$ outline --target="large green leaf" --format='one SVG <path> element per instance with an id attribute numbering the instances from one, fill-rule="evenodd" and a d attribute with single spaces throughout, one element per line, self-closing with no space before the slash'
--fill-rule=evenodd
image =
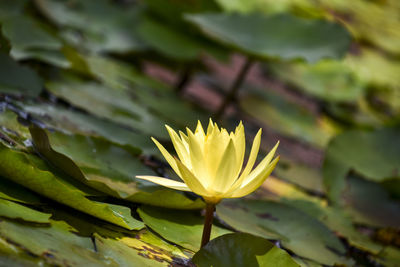
<path id="1" fill-rule="evenodd" d="M 293 101 L 288 100 L 276 93 L 267 91 L 256 90 L 252 90 L 251 93 L 245 96 L 240 99 L 240 105 L 245 112 L 251 115 L 269 127 L 285 135 L 308 142 L 318 147 L 323 147 L 327 144 L 329 140 L 337 131 L 333 126 L 329 125 L 330 122 L 324 117 L 317 118 L 308 110 Z"/>
<path id="2" fill-rule="evenodd" d="M 155 173 L 148 168 L 141 162 L 137 156 L 139 150 L 115 145 L 103 139 L 78 135 L 68 135 L 60 133 L 50 133 L 48 137 L 45 131 L 37 127 L 31 127 L 30 130 L 34 141 L 35 147 L 46 159 L 71 176 L 88 185 L 102 192 L 109 194 L 113 196 L 131 201 L 172 208 L 191 209 L 197 209 L 203 207 L 204 203 L 199 199 L 192 201 L 181 194 L 177 191 L 165 188 L 146 181 L 136 179 L 135 175 L 155 175 Z"/>
<path id="3" fill-rule="evenodd" d="M 400 130 L 396 128 L 385 128 L 372 131 L 354 130 L 348 131 L 336 137 L 330 142 L 326 152 L 323 167 L 323 174 L 325 187 L 329 197 L 332 201 L 336 202 L 346 187 L 346 183 L 345 179 L 350 170 L 353 170 L 372 181 L 379 182 L 394 178 L 400 178 L 400 160 L 400 143 L 397 141 L 400 137 Z"/>
<path id="4" fill-rule="evenodd" d="M 120 125 L 112 121 L 99 118 L 93 115 L 71 109 L 67 109 L 61 106 L 57 106 L 43 103 L 39 104 L 31 103 L 23 103 L 23 109 L 37 119 L 39 119 L 49 127 L 70 134 L 78 134 L 98 137 L 102 137 L 112 142 L 122 146 L 130 146 L 132 149 L 139 148 L 146 154 L 155 154 L 157 149 L 149 136 L 136 132 Z M 1 115 L 0 117 L 0 124 L 1 122 Z"/>
<path id="5" fill-rule="evenodd" d="M 275 266 L 290 267 L 300 266 L 291 258 L 287 252 L 275 246 L 266 239 L 244 233 L 234 233 L 232 234 L 228 234 L 215 238 L 195 254 L 192 260 L 198 267 L 219 266 L 258 266 L 273 267 Z"/>
<path id="6" fill-rule="evenodd" d="M 143 220 L 145 224 L 164 238 L 169 241 L 196 252 L 200 247 L 203 228 L 203 221 L 204 219 L 191 213 L 174 210 L 168 210 L 168 211 L 157 208 L 146 206 L 142 206 L 137 210 L 140 216 Z M 214 225 L 212 228 L 211 239 L 231 232 L 227 230 Z"/>
<path id="7" fill-rule="evenodd" d="M 90 201 L 86 196 L 89 195 L 78 188 L 71 182 L 54 175 L 52 172 L 50 172 L 44 162 L 35 156 L 21 152 L 10 150 L 0 143 L 0 171 L 4 177 L 32 190 L 41 195 L 45 196 L 58 202 L 104 220 L 128 229 L 139 229 L 143 227 L 143 224 L 131 217 L 131 210 L 127 207 Z"/>
<path id="8" fill-rule="evenodd" d="M 42 89 L 43 85 L 43 81 L 34 71 L 29 68 L 25 66 L 21 66 L 7 55 L 0 53 L 0 92 L 3 93 L 17 95 L 24 95 L 33 97 L 39 95 Z"/>
<path id="9" fill-rule="evenodd" d="M 346 189 L 342 195 L 344 208 L 352 215 L 354 221 L 360 224 L 369 225 L 375 227 L 397 227 L 400 223 L 400 204 L 396 199 L 392 199 L 389 194 L 381 185 L 355 177 L 350 176 L 347 180 Z"/>
<path id="10" fill-rule="evenodd" d="M 344 28 L 337 24 L 331 22 L 316 20 L 308 20 L 299 18 L 286 14 L 267 16 L 260 13 L 246 14 L 206 13 L 205 14 L 191 15 L 184 16 L 186 19 L 200 27 L 205 34 L 218 41 L 242 51 L 249 55 L 261 58 L 271 58 L 294 59 L 301 58 L 311 62 L 317 61 L 323 58 L 339 58 L 343 56 L 348 48 L 350 43 L 350 35 Z"/>
<path id="11" fill-rule="evenodd" d="M 236 200 L 232 201 L 226 201 L 217 206 L 217 215 L 224 221 L 237 230 L 249 233 L 266 238 L 276 238 L 276 234 L 281 236 L 279 238 L 285 248 L 289 249 L 298 255 L 313 260 L 322 264 L 330 265 L 342 263 L 348 263 L 349 261 L 342 257 L 345 253 L 345 248 L 338 238 L 322 223 L 305 213 L 299 210 L 284 204 L 276 202 L 255 200 L 251 201 Z"/>
<path id="12" fill-rule="evenodd" d="M 41 212 L 35 210 L 20 204 L 14 203 L 16 202 L 6 200 L 4 199 L 0 199 L 0 216 L 3 217 L 14 219 L 18 219 L 29 222 L 42 223 L 49 223 L 49 219 L 51 215 L 52 214 L 48 214 Z"/>
<path id="13" fill-rule="evenodd" d="M 5 178 L 0 176 L 0 198 L 3 199 L 30 205 L 41 204 L 42 202 L 41 198 L 38 195 L 22 186 L 11 181 Z"/>
<path id="14" fill-rule="evenodd" d="M 133 6 L 126 8 L 113 4 L 106 0 L 90 0 L 79 2 L 68 3 L 64 1 L 50 0 L 37 0 L 36 3 L 40 11 L 48 18 L 58 26 L 62 27 L 61 30 L 64 39 L 72 45 L 78 48 L 82 48 L 95 52 L 114 52 L 125 53 L 131 51 L 142 50 L 146 48 L 143 42 L 138 38 L 134 28 L 139 19 L 140 9 Z"/>
<path id="15" fill-rule="evenodd" d="M 268 69 L 272 70 L 279 78 L 284 80 L 311 95 L 324 100 L 334 102 L 354 102 L 361 97 L 365 89 L 365 83 L 361 82 L 359 78 L 342 62 L 328 61 L 321 61 L 316 64 L 308 65 L 304 63 L 278 64 L 276 63 L 268 65 Z"/>
<path id="16" fill-rule="evenodd" d="M 94 246 L 90 238 L 86 237 L 82 237 L 70 232 L 71 227 L 65 223 L 52 221 L 51 227 L 37 227 L 0 221 L 0 236 L 9 242 L 18 246 L 27 252 L 45 260 L 49 265 L 90 266 L 92 265 L 101 266 L 113 265 L 111 260 L 95 252 Z"/>

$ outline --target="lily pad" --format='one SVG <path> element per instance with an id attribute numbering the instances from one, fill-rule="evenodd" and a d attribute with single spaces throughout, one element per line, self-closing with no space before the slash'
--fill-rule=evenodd
<path id="1" fill-rule="evenodd" d="M 311 62 L 315 62 L 323 58 L 341 58 L 346 52 L 350 43 L 350 35 L 343 27 L 335 23 L 319 20 L 308 20 L 300 18 L 287 14 L 282 14 L 269 16 L 258 13 L 249 14 L 209 13 L 204 14 L 186 15 L 186 19 L 199 27 L 208 36 L 222 43 L 235 48 L 249 55 L 265 59 L 273 58 L 290 59 L 295 59 L 300 58 Z"/>
<path id="2" fill-rule="evenodd" d="M 192 260 L 198 267 L 215 266 L 260 266 L 271 267 L 275 266 L 296 267 L 300 265 L 295 262 L 286 251 L 280 249 L 267 240 L 263 238 L 244 233 L 233 233 L 221 236 L 214 239 L 194 255 Z"/>
<path id="3" fill-rule="evenodd" d="M 353 170 L 367 179 L 376 182 L 381 182 L 391 179 L 400 177 L 400 143 L 396 140 L 400 140 L 400 130 L 396 128 L 385 128 L 373 131 L 357 130 L 346 131 L 332 140 L 327 148 L 323 165 L 323 173 L 324 183 L 328 196 L 333 202 L 337 202 L 345 189 L 345 179 L 350 170 Z"/>
<path id="4" fill-rule="evenodd" d="M 41 212 L 35 210 L 20 204 L 14 203 L 16 202 L 6 200 L 4 199 L 0 199 L 0 216 L 3 217 L 14 219 L 18 219 L 29 222 L 40 223 L 50 223 L 49 219 L 52 215 Z"/>
<path id="5" fill-rule="evenodd" d="M 268 65 L 268 70 L 270 70 L 281 79 L 295 86 L 306 93 L 318 98 L 331 102 L 355 102 L 361 97 L 365 90 L 365 85 L 351 70 L 351 69 L 342 62 L 331 61 L 325 60 L 312 65 L 301 63 L 282 64 L 276 63 Z"/>
<path id="6" fill-rule="evenodd" d="M 146 225 L 159 234 L 164 238 L 169 241 L 191 250 L 195 251 L 199 250 L 201 241 L 204 219 L 191 213 L 174 210 L 170 210 L 166 211 L 158 208 L 147 206 L 142 206 L 137 210 L 140 216 Z M 214 225 L 212 228 L 211 239 L 231 232 L 227 230 Z"/>
<path id="7" fill-rule="evenodd" d="M 253 90 L 248 94 L 240 99 L 240 105 L 243 110 L 257 119 L 261 122 L 275 130 L 285 135 L 305 141 L 322 148 L 327 144 L 329 140 L 337 131 L 333 126 L 326 126 L 330 123 L 323 117 L 317 118 L 308 110 L 292 101 L 287 100 L 284 97 L 273 92 L 257 90 Z"/>
<path id="8" fill-rule="evenodd" d="M 39 104 L 31 103 L 24 103 L 23 109 L 37 119 L 39 119 L 49 127 L 70 134 L 77 134 L 97 137 L 101 137 L 122 146 L 130 146 L 132 149 L 139 148 L 146 154 L 156 154 L 156 147 L 149 137 L 149 136 L 136 132 L 111 121 L 99 118 L 93 115 L 71 109 L 67 109 L 61 106 L 57 106 L 43 103 Z"/>
<path id="9" fill-rule="evenodd" d="M 235 200 L 233 201 L 225 201 L 217 206 L 217 215 L 224 221 L 237 230 L 249 233 L 266 238 L 276 238 L 276 235 L 271 236 L 271 232 L 279 234 L 283 238 L 279 238 L 285 248 L 289 249 L 301 257 L 307 258 L 326 265 L 341 264 L 350 263 L 344 258 L 345 248 L 338 238 L 322 223 L 307 214 L 287 205 L 277 202 L 254 200 L 245 201 L 241 200 Z"/>
<path id="10" fill-rule="evenodd" d="M 131 149 L 115 145 L 103 139 L 78 135 L 67 135 L 60 133 L 50 133 L 48 137 L 45 131 L 37 127 L 30 127 L 35 147 L 47 160 L 71 176 L 97 190 L 116 197 L 131 201 L 166 207 L 185 209 L 197 209 L 203 207 L 204 203 L 199 199 L 195 200 L 191 200 L 174 190 L 167 189 L 149 182 L 136 179 L 135 175 L 155 175 L 153 171 L 144 165 L 137 156 L 140 151 L 136 149 Z"/>
<path id="11" fill-rule="evenodd" d="M 86 197 L 88 194 L 74 186 L 74 184 L 51 173 L 44 162 L 35 156 L 21 152 L 10 150 L 0 143 L 0 169 L 3 176 L 17 183 L 53 200 L 81 211 L 83 212 L 128 229 L 139 229 L 143 227 L 143 224 L 131 217 L 131 210 L 127 207 L 90 201 Z"/>
<path id="12" fill-rule="evenodd" d="M 38 195 L 22 186 L 11 181 L 5 178 L 0 176 L 0 198 L 3 199 L 25 204 L 30 204 L 32 205 L 41 204 L 42 202 L 41 198 Z"/>
<path id="13" fill-rule="evenodd" d="M 87 265 L 89 266 L 94 264 L 98 266 L 103 266 L 110 262 L 110 260 L 96 253 L 91 239 L 87 237 L 82 237 L 70 232 L 70 227 L 62 222 L 56 222 L 52 221 L 51 227 L 38 227 L 18 224 L 1 221 L 0 224 L 0 236 L 8 241 L 21 247 L 26 251 L 43 259 L 50 265 Z"/>
<path id="14" fill-rule="evenodd" d="M 347 179 L 346 191 L 342 194 L 344 208 L 350 213 L 354 221 L 360 224 L 363 224 L 375 227 L 397 227 L 400 223 L 400 204 L 396 199 L 392 199 L 387 191 L 380 185 L 370 181 L 365 180 L 352 176 Z"/>
<path id="15" fill-rule="evenodd" d="M 32 97 L 35 97 L 39 95 L 42 89 L 43 85 L 43 81 L 33 70 L 28 67 L 19 65 L 19 64 L 7 55 L 0 53 L 0 92 L 3 93 L 17 95 L 24 95 Z"/>

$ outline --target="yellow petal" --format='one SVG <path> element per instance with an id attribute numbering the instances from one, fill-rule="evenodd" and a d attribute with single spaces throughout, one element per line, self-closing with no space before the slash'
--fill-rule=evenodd
<path id="1" fill-rule="evenodd" d="M 264 182 L 269 176 L 274 169 L 276 165 L 280 158 L 279 156 L 273 160 L 267 167 L 256 176 L 248 183 L 242 187 L 238 188 L 236 191 L 235 190 L 231 196 L 224 196 L 224 198 L 237 198 L 245 196 L 253 192 L 263 184 Z"/>
<path id="2" fill-rule="evenodd" d="M 276 144 L 267 155 L 251 173 L 246 177 L 244 179 L 241 185 L 239 186 L 243 187 L 257 176 L 266 168 L 272 159 L 279 145 L 279 140 Z"/>
<path id="3" fill-rule="evenodd" d="M 210 187 L 213 190 L 220 193 L 223 193 L 229 190 L 237 177 L 238 173 L 237 174 L 236 167 L 237 163 L 235 147 L 232 138 L 229 142 L 227 147 L 223 155 L 220 163 L 215 177 Z"/>
<path id="4" fill-rule="evenodd" d="M 246 177 L 248 176 L 252 169 L 257 158 L 258 153 L 261 141 L 261 139 L 262 129 L 259 129 L 253 141 L 253 142 L 250 154 L 245 168 L 240 176 L 234 184 L 231 189 L 232 192 L 238 188 L 243 182 Z"/>
<path id="5" fill-rule="evenodd" d="M 188 148 L 187 148 L 179 137 L 177 133 L 170 127 L 167 124 L 166 126 L 167 130 L 180 160 L 186 165 L 190 165 L 189 153 Z"/>
<path id="6" fill-rule="evenodd" d="M 208 171 L 210 178 L 215 177 L 222 157 L 226 149 L 229 142 L 229 138 L 225 139 L 220 134 L 219 130 L 214 126 L 212 132 L 208 134 L 204 149 L 204 158 L 206 162 L 206 166 L 205 166 Z"/>
<path id="7" fill-rule="evenodd" d="M 204 130 L 202 126 L 200 121 L 198 120 L 197 126 L 194 134 L 198 140 L 199 143 L 203 143 L 205 138 L 205 135 Z"/>
<path id="8" fill-rule="evenodd" d="M 236 177 L 240 172 L 243 166 L 243 162 L 245 153 L 245 135 L 244 128 L 242 122 L 240 122 L 240 123 L 236 129 L 233 138 L 234 143 L 236 151 L 236 157 L 237 163 L 235 167 L 236 167 Z"/>
<path id="9" fill-rule="evenodd" d="M 214 128 L 213 122 L 211 118 L 209 120 L 209 124 L 207 130 L 207 136 L 209 136 L 212 132 Z"/>
<path id="10" fill-rule="evenodd" d="M 149 181 L 166 187 L 178 190 L 185 191 L 191 191 L 185 183 L 180 182 L 165 178 L 161 177 L 151 176 L 136 176 L 136 178 L 137 178 Z"/>
<path id="11" fill-rule="evenodd" d="M 169 164 L 179 177 L 181 177 L 180 171 L 179 170 L 176 164 L 175 160 L 170 154 L 156 139 L 152 137 L 152 140 L 156 145 L 162 154 Z"/>
<path id="12" fill-rule="evenodd" d="M 193 173 L 183 164 L 179 161 L 180 160 L 175 159 L 177 165 L 179 169 L 182 174 L 182 179 L 189 188 L 195 193 L 201 196 L 209 196 L 209 195 L 207 191 L 203 185 Z"/>
<path id="13" fill-rule="evenodd" d="M 201 179 L 201 183 L 207 188 L 210 183 L 210 177 L 206 167 L 206 164 L 204 158 L 203 151 L 195 135 L 188 129 L 188 140 L 190 155 L 191 166 L 192 168 L 191 170 L 194 175 L 200 179 Z"/>

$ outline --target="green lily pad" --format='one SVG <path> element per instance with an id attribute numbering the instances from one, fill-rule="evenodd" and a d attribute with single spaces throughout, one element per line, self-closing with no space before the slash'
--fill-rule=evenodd
<path id="1" fill-rule="evenodd" d="M 325 60 L 312 65 L 308 65 L 304 63 L 278 64 L 276 63 L 267 65 L 269 70 L 270 70 L 281 79 L 295 86 L 306 93 L 321 99 L 332 102 L 354 102 L 361 97 L 365 90 L 365 83 L 361 82 L 356 75 L 352 72 L 350 68 L 341 62 L 329 61 Z"/>
<path id="2" fill-rule="evenodd" d="M 56 222 L 52 221 L 51 227 L 38 227 L 18 224 L 1 221 L 0 224 L 0 236 L 10 242 L 22 248 L 26 251 L 44 260 L 51 265 L 68 265 L 72 266 L 85 265 L 93 265 L 101 266 L 108 265 L 111 260 L 106 258 L 102 255 L 96 253 L 91 239 L 87 237 L 82 237 L 70 232 L 70 227 L 62 222 Z"/>
<path id="3" fill-rule="evenodd" d="M 28 67 L 20 65 L 12 59 L 7 55 L 0 53 L 0 92 L 3 93 L 17 95 L 24 95 L 34 97 L 39 95 L 41 91 L 43 86 L 43 82 L 41 78 L 32 70 Z"/>
<path id="4" fill-rule="evenodd" d="M 146 181 L 136 179 L 135 175 L 155 175 L 155 173 L 141 163 L 137 156 L 140 151 L 136 148 L 130 149 L 115 145 L 103 139 L 78 135 L 68 135 L 60 133 L 50 133 L 48 137 L 45 131 L 37 127 L 30 127 L 35 147 L 47 160 L 71 176 L 88 185 L 93 188 L 116 197 L 131 201 L 166 207 L 185 209 L 197 209 L 203 207 L 204 203 L 200 199 L 194 200 L 190 200 L 175 190 L 165 189 L 165 188 Z"/>
<path id="5" fill-rule="evenodd" d="M 173 260 L 170 255 L 163 251 L 143 242 L 138 239 L 125 237 L 119 240 L 112 239 L 108 238 L 104 238 L 97 234 L 94 235 L 98 253 L 112 259 L 120 266 L 126 266 L 126 267 L 134 265 L 137 266 L 170 266 Z"/>
<path id="6" fill-rule="evenodd" d="M 29 222 L 42 223 L 50 223 L 49 219 L 52 215 L 41 212 L 35 210 L 17 203 L 3 199 L 0 199 L 0 216 L 13 219 L 18 219 Z"/>
<path id="7" fill-rule="evenodd" d="M 10 150 L 0 143 L 0 169 L 3 176 L 41 195 L 45 196 L 58 202 L 109 222 L 128 229 L 139 229 L 143 227 L 142 222 L 135 220 L 131 215 L 131 210 L 127 207 L 91 201 L 85 197 L 89 194 L 77 188 L 72 182 L 71 182 L 54 175 L 48 169 L 44 162 L 35 156 L 16 151 Z"/>
<path id="8" fill-rule="evenodd" d="M 23 110 L 32 115 L 43 122 L 51 128 L 70 134 L 77 134 L 97 137 L 101 137 L 121 146 L 130 146 L 132 149 L 139 148 L 146 154 L 156 154 L 156 148 L 154 144 L 148 136 L 128 129 L 114 122 L 96 117 L 96 116 L 70 109 L 67 109 L 61 106 L 56 106 L 43 103 L 39 104 L 31 103 L 23 103 Z M 0 117 L 0 125 L 1 123 L 1 115 Z"/>
<path id="9" fill-rule="evenodd" d="M 336 134 L 337 130 L 323 117 L 317 118 L 308 110 L 291 101 L 288 100 L 276 93 L 258 90 L 253 90 L 248 94 L 240 99 L 240 106 L 244 111 L 257 119 L 261 122 L 282 134 L 308 142 L 318 147 L 324 147 L 332 136 Z"/>
<path id="10" fill-rule="evenodd" d="M 285 248 L 289 249 L 299 256 L 313 260 L 322 264 L 328 265 L 349 263 L 349 261 L 343 257 L 345 253 L 345 248 L 338 238 L 322 223 L 305 213 L 299 210 L 284 204 L 276 202 L 252 200 L 252 201 L 235 200 L 233 201 L 225 201 L 217 206 L 217 215 L 224 221 L 237 230 L 249 233 L 266 238 L 276 238 L 276 234 L 271 236 L 270 232 L 276 233 L 284 238 L 279 238 Z"/>
<path id="11" fill-rule="evenodd" d="M 280 249 L 267 240 L 263 238 L 244 233 L 233 233 L 221 236 L 214 239 L 194 255 L 192 260 L 198 267 L 215 266 L 260 266 L 271 267 L 276 266 L 295 267 L 300 265 L 295 262 L 286 251 Z"/>
<path id="12" fill-rule="evenodd" d="M 140 51 L 146 49 L 145 45 L 137 35 L 134 29 L 139 20 L 140 10 L 137 6 L 123 7 L 113 4 L 106 0 L 90 0 L 82 2 L 66 3 L 65 1 L 49 0 L 34 1 L 38 8 L 48 19 L 61 28 L 61 32 L 63 32 L 64 39 L 72 45 L 78 47 L 83 47 L 93 52 L 110 52 L 125 53 L 131 51 Z"/>
<path id="13" fill-rule="evenodd" d="M 87 110 L 96 115 L 119 123 L 127 126 L 133 129 L 137 129 L 144 133 L 151 134 L 157 137 L 167 138 L 166 132 L 163 128 L 164 122 L 160 119 L 153 115 L 141 104 L 133 100 L 133 95 L 127 90 L 120 89 L 120 90 L 109 88 L 93 82 L 81 82 L 77 81 L 71 80 L 59 82 L 51 82 L 47 83 L 47 87 L 53 94 L 66 100 L 78 107 Z"/>
<path id="14" fill-rule="evenodd" d="M 373 182 L 350 176 L 347 180 L 346 191 L 342 194 L 343 199 L 342 201 L 345 209 L 350 213 L 354 221 L 360 224 L 363 224 L 375 227 L 397 227 L 400 223 L 400 205 L 398 201 L 391 198 L 388 192 L 380 185 Z"/>
<path id="15" fill-rule="evenodd" d="M 282 14 L 270 16 L 264 15 L 260 13 L 248 14 L 206 13 L 205 14 L 187 15 L 184 17 L 189 21 L 201 28 L 206 35 L 222 43 L 235 48 L 251 56 L 267 59 L 271 58 L 294 59 L 300 58 L 312 62 L 318 61 L 323 58 L 341 58 L 346 52 L 350 43 L 350 35 L 343 27 L 337 24 L 330 22 L 318 20 L 308 20 L 295 17 L 288 14 Z"/>
<path id="16" fill-rule="evenodd" d="M 142 206 L 137 210 L 140 216 L 143 220 L 145 224 L 164 238 L 169 241 L 196 252 L 200 248 L 204 219 L 191 213 L 174 210 L 168 210 L 168 211 L 158 208 L 147 206 Z M 214 225 L 212 228 L 211 239 L 231 232 L 227 230 Z"/>
<path id="17" fill-rule="evenodd" d="M 22 186 L 11 181 L 5 178 L 0 176 L 0 198 L 3 199 L 21 203 L 26 204 L 34 205 L 43 203 L 41 199 L 38 195 Z"/>
<path id="18" fill-rule="evenodd" d="M 400 130 L 396 128 L 385 128 L 372 131 L 355 130 L 347 131 L 336 137 L 330 142 L 326 152 L 323 167 L 323 173 L 324 183 L 328 196 L 332 201 L 337 202 L 340 196 L 345 189 L 345 179 L 350 170 L 353 170 L 367 179 L 376 182 L 381 182 L 391 179 L 400 177 L 400 145 L 398 141 L 400 137 Z"/>

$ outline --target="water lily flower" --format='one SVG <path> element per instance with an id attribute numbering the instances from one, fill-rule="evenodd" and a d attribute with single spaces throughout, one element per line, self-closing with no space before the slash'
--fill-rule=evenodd
<path id="1" fill-rule="evenodd" d="M 179 135 L 170 127 L 166 125 L 169 134 L 178 156 L 178 158 L 172 156 L 156 139 L 152 138 L 162 154 L 175 172 L 181 178 L 183 182 L 176 181 L 162 177 L 148 176 L 136 176 L 137 178 L 144 179 L 169 188 L 185 191 L 191 191 L 203 197 L 206 203 L 206 210 L 201 247 L 207 244 L 210 238 L 213 216 L 215 205 L 225 198 L 238 198 L 250 194 L 263 184 L 275 167 L 279 160 L 279 156 L 272 160 L 279 144 L 279 141 L 262 161 L 253 169 L 259 149 L 261 140 L 261 128 L 258 132 L 254 139 L 246 167 L 242 168 L 245 154 L 245 134 L 242 122 L 236 127 L 235 131 L 230 133 L 224 128 L 219 129 L 218 125 L 210 120 L 206 134 L 200 122 L 198 124 L 194 133 L 187 127 L 187 135 L 180 131 Z"/>
<path id="2" fill-rule="evenodd" d="M 175 172 L 184 182 L 180 182 L 161 177 L 149 176 L 135 176 L 138 178 L 147 180 L 163 186 L 178 190 L 187 191 L 191 191 L 203 197 L 206 203 L 216 204 L 225 198 L 238 198 L 249 194 L 256 190 L 266 179 L 274 169 L 279 159 L 279 156 L 272 160 L 279 144 L 279 141 L 253 171 L 252 169 L 256 160 L 260 145 L 261 137 L 261 128 L 258 132 L 254 139 L 249 158 L 245 167 L 242 171 L 245 153 L 245 138 L 244 127 L 241 121 L 234 132 L 229 132 L 223 128 L 219 129 L 218 125 L 210 120 L 206 134 L 200 122 L 198 122 L 197 127 L 194 133 L 187 127 L 187 135 L 180 131 L 179 135 L 170 127 L 166 125 L 169 134 L 178 156 L 178 158 L 172 156 L 156 139 L 152 138 L 162 154 Z"/>

